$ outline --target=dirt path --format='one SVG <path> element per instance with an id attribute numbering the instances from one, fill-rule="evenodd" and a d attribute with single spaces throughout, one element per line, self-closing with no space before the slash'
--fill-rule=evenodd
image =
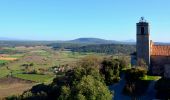
<path id="1" fill-rule="evenodd" d="M 126 76 L 122 75 L 121 77 L 121 81 L 120 79 L 119 83 L 109 86 L 109 89 L 112 91 L 114 91 L 114 96 L 113 100 L 130 100 L 132 99 L 128 96 L 126 96 L 122 94 L 123 88 L 125 85 L 125 81 L 124 77 Z"/>
<path id="2" fill-rule="evenodd" d="M 121 78 L 120 82 L 116 84 L 109 86 L 109 89 L 112 91 L 114 91 L 114 96 L 113 100 L 131 100 L 131 97 L 123 95 L 122 92 L 124 85 L 125 87 L 125 83 L 124 74 Z M 151 81 L 151 83 L 149 85 L 148 89 L 145 94 L 146 95 L 141 96 L 140 99 L 136 99 L 139 100 L 154 100 L 155 99 L 155 95 L 156 91 L 155 92 L 154 86 L 156 82 L 157 81 Z"/>

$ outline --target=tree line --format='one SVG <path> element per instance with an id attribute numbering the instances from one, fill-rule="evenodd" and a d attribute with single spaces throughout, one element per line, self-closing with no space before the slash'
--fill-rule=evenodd
<path id="1" fill-rule="evenodd" d="M 89 44 L 91 45 L 87 44 L 81 44 L 65 43 L 61 43 L 63 44 L 57 43 L 59 44 L 52 44 L 47 46 L 52 46 L 53 48 L 58 50 L 59 49 L 68 49 L 74 52 L 94 52 L 99 53 L 114 54 L 123 54 L 128 55 L 136 51 L 136 49 L 135 45 L 121 44 Z"/>

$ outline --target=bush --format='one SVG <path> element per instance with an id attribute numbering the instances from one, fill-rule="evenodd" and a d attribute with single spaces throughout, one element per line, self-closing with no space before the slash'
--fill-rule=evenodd
<path id="1" fill-rule="evenodd" d="M 145 68 L 141 67 L 134 67 L 136 68 L 127 69 L 125 72 L 125 77 L 126 83 L 124 87 L 123 92 L 124 94 L 130 96 L 134 99 L 138 99 L 138 97 L 142 96 L 140 95 L 144 95 L 144 94 L 148 88 L 150 81 L 141 80 L 141 77 L 143 77 L 147 74 L 147 70 Z"/>
<path id="2" fill-rule="evenodd" d="M 105 83 L 108 85 L 110 85 L 118 81 L 119 81 L 120 77 L 119 78 L 120 66 L 119 68 L 120 64 L 117 60 L 113 59 L 105 59 L 102 63 L 102 65 L 101 70 L 100 70 L 103 75 L 104 75 L 105 79 Z"/>
<path id="3" fill-rule="evenodd" d="M 75 84 L 75 89 L 76 93 L 77 94 L 73 93 L 75 95 L 75 99 L 75 100 L 79 100 L 80 99 L 76 99 L 76 98 L 81 97 L 85 98 L 85 100 L 110 100 L 112 99 L 112 95 L 110 91 L 108 90 L 107 86 L 98 80 L 97 80 L 93 77 L 90 75 L 86 76 L 84 76 L 76 86 Z"/>
<path id="4" fill-rule="evenodd" d="M 125 75 L 125 79 L 128 81 L 133 81 L 131 82 L 137 81 L 142 77 L 143 77 L 147 74 L 147 70 L 145 68 L 141 67 L 137 67 L 135 68 L 127 69 Z"/>
<path id="5" fill-rule="evenodd" d="M 34 63 L 30 63 L 29 66 L 34 66 Z"/>
<path id="6" fill-rule="evenodd" d="M 101 65 L 102 59 L 101 57 L 94 55 L 89 55 L 91 56 L 87 56 L 83 58 L 78 62 L 78 66 L 85 67 L 99 67 Z"/>
<path id="7" fill-rule="evenodd" d="M 6 97 L 5 100 L 20 100 L 22 99 L 18 96 L 12 95 L 13 96 Z"/>

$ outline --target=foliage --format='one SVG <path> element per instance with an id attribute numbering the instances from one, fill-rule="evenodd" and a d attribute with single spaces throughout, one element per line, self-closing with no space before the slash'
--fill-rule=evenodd
<path id="1" fill-rule="evenodd" d="M 5 65 L 8 61 L 4 60 L 0 60 L 0 67 Z"/>
<path id="2" fill-rule="evenodd" d="M 61 89 L 61 95 L 59 96 L 59 100 L 67 100 L 72 97 L 70 96 L 71 94 L 71 92 L 70 87 L 66 86 L 62 86 Z"/>
<path id="3" fill-rule="evenodd" d="M 130 60 L 129 61 L 127 57 L 122 57 L 116 60 L 118 60 L 119 61 L 119 65 L 120 69 L 129 68 Z"/>
<path id="4" fill-rule="evenodd" d="M 124 87 L 123 90 L 123 94 L 130 96 L 133 98 L 136 98 L 138 100 L 137 98 L 145 94 L 147 89 L 148 89 L 148 87 L 150 83 L 150 81 L 141 80 L 137 80 L 137 81 L 129 83 L 127 82 Z"/>
<path id="5" fill-rule="evenodd" d="M 67 71 L 64 77 L 59 78 L 57 77 L 54 79 L 52 84 L 55 85 L 55 84 L 62 85 L 69 84 L 69 86 L 71 86 L 75 84 L 81 80 L 83 76 L 87 76 L 90 75 L 94 77 L 95 79 L 100 81 L 104 83 L 104 79 L 100 73 L 99 74 L 99 69 L 95 67 L 75 67 L 73 70 Z"/>
<path id="6" fill-rule="evenodd" d="M 6 97 L 5 100 L 20 100 L 20 97 L 13 95 L 12 96 Z"/>
<path id="7" fill-rule="evenodd" d="M 125 75 L 126 73 L 125 78 L 126 80 L 130 82 L 134 82 L 135 81 L 140 80 L 140 78 L 145 76 L 147 74 L 147 70 L 145 68 L 141 67 L 137 67 L 135 68 L 127 69 Z"/>
<path id="8" fill-rule="evenodd" d="M 103 100 L 103 99 L 107 100 L 111 100 L 112 98 L 112 94 L 109 90 L 105 83 L 104 84 L 104 79 L 100 73 L 98 67 L 88 66 L 78 66 L 71 70 L 70 70 L 65 73 L 65 76 L 57 77 L 56 77 L 50 85 L 39 85 L 35 86 L 30 90 L 22 94 L 20 97 L 21 98 L 25 100 L 29 99 L 44 100 L 42 99 L 59 100 Z"/>
<path id="9" fill-rule="evenodd" d="M 78 48 L 89 44 L 74 43 L 50 43 L 52 44 L 48 44 L 47 46 L 51 46 L 55 49 L 58 50 L 62 49 L 60 50 L 65 49 L 71 49 Z"/>
<path id="10" fill-rule="evenodd" d="M 119 75 L 120 71 L 120 65 L 119 61 L 118 61 L 114 59 L 105 59 L 102 63 L 101 73 L 104 75 L 106 84 L 109 85 L 113 84 L 114 83 L 119 81 L 120 79 Z"/>
<path id="11" fill-rule="evenodd" d="M 123 54 L 128 55 L 134 52 L 135 50 L 135 46 L 133 45 L 117 44 L 101 44 L 99 45 L 95 44 L 97 45 L 89 45 L 76 48 L 71 48 L 72 51 L 81 52 L 95 52 L 99 53 L 114 54 Z"/>
<path id="12" fill-rule="evenodd" d="M 125 77 L 126 83 L 124 87 L 123 92 L 125 95 L 128 95 L 135 99 L 136 99 L 145 93 L 149 85 L 150 81 L 145 80 L 141 80 L 142 77 L 146 76 L 147 72 L 147 70 L 145 68 L 141 67 L 134 67 L 136 68 L 127 69 L 125 73 Z"/>
<path id="13" fill-rule="evenodd" d="M 135 50 L 135 45 L 121 44 L 90 44 L 74 43 L 51 43 L 53 44 L 49 44 L 48 46 L 52 46 L 53 48 L 57 50 L 60 49 L 68 49 L 74 52 L 94 52 L 99 53 L 114 54 L 124 54 L 128 55 L 134 52 Z"/>
<path id="14" fill-rule="evenodd" d="M 97 80 L 93 77 L 89 75 L 88 76 L 84 76 L 76 86 L 75 88 L 76 94 L 76 98 L 79 97 L 83 97 L 87 100 L 110 100 L 112 99 L 112 95 L 109 90 L 108 90 L 106 85 L 105 85 L 101 82 L 98 80 Z M 79 100 L 78 98 L 77 100 Z"/>
<path id="15" fill-rule="evenodd" d="M 88 56 L 87 56 L 81 59 L 78 63 L 79 66 L 86 67 L 99 67 L 101 65 L 102 59 L 100 56 L 94 55 L 90 55 Z"/>
<path id="16" fill-rule="evenodd" d="M 61 87 L 61 92 L 59 96 L 59 100 L 101 100 L 105 99 L 106 100 L 110 100 L 112 99 L 112 95 L 110 91 L 108 89 L 106 85 L 102 82 L 96 79 L 93 76 L 89 75 L 85 76 L 87 75 L 83 76 L 79 81 L 74 81 L 73 80 L 74 84 L 69 86 L 65 86 L 65 85 Z"/>
<path id="17" fill-rule="evenodd" d="M 110 100 L 112 99 L 112 95 L 110 91 L 108 89 L 106 85 L 98 80 L 96 80 L 93 76 L 89 75 L 87 76 L 83 76 L 81 80 L 74 85 L 69 87 L 67 86 L 62 86 L 61 89 L 61 93 L 59 97 L 59 100 L 104 100 L 102 99 L 106 100 Z"/>

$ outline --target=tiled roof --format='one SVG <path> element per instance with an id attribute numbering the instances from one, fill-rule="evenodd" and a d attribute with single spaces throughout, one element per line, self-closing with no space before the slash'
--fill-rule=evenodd
<path id="1" fill-rule="evenodd" d="M 151 51 L 151 55 L 162 56 L 170 56 L 170 46 L 164 45 L 152 45 Z"/>

